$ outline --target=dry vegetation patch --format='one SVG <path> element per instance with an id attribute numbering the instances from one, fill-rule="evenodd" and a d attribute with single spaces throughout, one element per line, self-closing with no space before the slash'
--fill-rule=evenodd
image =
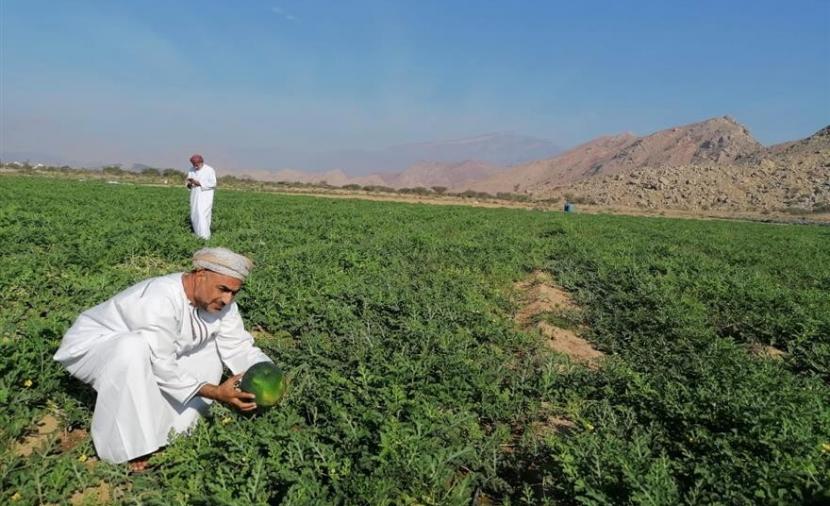
<path id="1" fill-rule="evenodd" d="M 81 491 L 75 492 L 68 502 L 73 506 L 111 504 L 113 497 L 112 489 L 110 485 L 103 481 L 97 486 L 93 487 L 89 487 Z"/>
<path id="2" fill-rule="evenodd" d="M 162 258 L 148 255 L 132 255 L 119 264 L 115 266 L 116 269 L 125 271 L 135 275 L 137 277 L 147 277 L 156 276 L 160 273 L 175 272 L 178 266 Z"/>
<path id="3" fill-rule="evenodd" d="M 567 292 L 556 285 L 553 278 L 549 273 L 536 270 L 527 279 L 517 282 L 514 287 L 522 297 L 522 303 L 513 320 L 525 330 L 536 329 L 545 337 L 545 344 L 558 353 L 565 354 L 573 360 L 593 368 L 598 366 L 599 360 L 604 354 L 596 349 L 586 340 L 577 334 L 584 329 L 579 322 L 578 316 L 580 309 Z"/>
<path id="4" fill-rule="evenodd" d="M 531 424 L 531 430 L 534 435 L 538 437 L 544 437 L 552 433 L 561 434 L 567 434 L 574 431 L 578 428 L 576 422 L 560 416 L 549 416 L 547 419 L 533 422 Z"/>
<path id="5" fill-rule="evenodd" d="M 786 352 L 773 346 L 759 343 L 753 343 L 748 346 L 748 350 L 750 354 L 756 357 L 777 360 L 784 360 L 788 356 Z"/>

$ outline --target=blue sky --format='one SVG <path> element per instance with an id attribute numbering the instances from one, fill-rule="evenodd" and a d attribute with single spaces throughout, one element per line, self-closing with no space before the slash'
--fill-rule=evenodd
<path id="1" fill-rule="evenodd" d="M 183 166 L 190 152 L 202 151 L 221 164 L 239 168 L 302 168 L 302 156 L 328 150 L 380 148 L 394 144 L 468 137 L 498 130 L 544 138 L 567 148 L 601 135 L 631 131 L 639 135 L 728 113 L 749 128 L 761 143 L 770 144 L 804 137 L 830 123 L 830 1 L 533 1 L 181 1 L 72 1 L 0 0 L 0 147 L 1 151 L 46 153 L 74 160 L 140 162 L 163 166 Z"/>

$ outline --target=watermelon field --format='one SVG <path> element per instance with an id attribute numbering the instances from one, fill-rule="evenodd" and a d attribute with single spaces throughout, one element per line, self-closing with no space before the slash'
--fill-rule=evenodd
<path id="1" fill-rule="evenodd" d="M 290 390 L 279 406 L 250 416 L 216 405 L 189 438 L 179 438 L 151 459 L 149 472 L 130 475 L 127 466 L 98 462 L 88 434 L 95 391 L 71 378 L 51 358 L 64 334 L 79 313 L 144 278 L 188 269 L 191 253 L 205 244 L 189 232 L 186 189 L 0 175 L 0 504 L 215 504 L 520 505 L 828 504 L 830 497 L 830 227 L 594 215 L 316 198 L 218 189 L 209 244 L 229 247 L 253 258 L 257 265 L 237 301 L 259 344 L 291 377 Z M 515 285 L 537 271 L 547 272 L 581 309 L 569 317 L 584 338 L 605 355 L 597 367 L 552 351 L 541 334 L 519 328 L 513 320 L 523 301 Z"/>

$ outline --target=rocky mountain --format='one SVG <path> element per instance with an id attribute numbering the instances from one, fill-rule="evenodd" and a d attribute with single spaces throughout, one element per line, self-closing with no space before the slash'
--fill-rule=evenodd
<path id="1" fill-rule="evenodd" d="M 830 125 L 805 139 L 760 149 L 736 158 L 729 163 L 699 162 L 682 165 L 647 166 L 626 172 L 582 180 L 566 187 L 550 187 L 533 194 L 539 198 L 569 198 L 573 200 L 605 206 L 656 209 L 711 210 L 770 212 L 774 211 L 803 212 L 830 212 Z"/>
<path id="2" fill-rule="evenodd" d="M 805 165 L 812 165 L 820 162 L 823 158 L 823 154 L 830 144 L 830 126 L 827 126 L 811 136 L 804 139 L 774 145 L 764 150 L 757 152 L 743 160 L 742 163 L 749 164 L 760 163 L 767 159 L 779 163 L 784 163 Z"/>
<path id="3" fill-rule="evenodd" d="M 628 133 L 619 135 L 602 137 L 581 145 L 553 158 L 532 162 L 518 166 L 491 177 L 472 183 L 468 189 L 495 194 L 499 192 L 527 192 L 527 189 L 542 181 L 555 181 L 559 184 L 565 184 L 587 177 L 591 177 L 592 168 L 600 167 L 608 160 L 621 150 L 630 145 L 638 138 L 634 135 Z"/>
<path id="4" fill-rule="evenodd" d="M 764 148 L 751 135 L 746 128 L 727 115 L 684 126 L 666 129 L 644 137 L 625 134 L 597 139 L 552 158 L 517 166 L 506 172 L 474 184 L 471 189 L 489 192 L 520 192 L 532 194 L 542 194 L 553 188 L 593 177 L 616 174 L 644 167 L 672 166 L 711 162 L 719 164 L 728 163 L 756 152 Z"/>

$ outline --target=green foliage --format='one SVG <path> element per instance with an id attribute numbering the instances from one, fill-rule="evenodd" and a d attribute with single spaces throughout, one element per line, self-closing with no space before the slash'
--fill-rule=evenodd
<path id="1" fill-rule="evenodd" d="M 148 167 L 141 170 L 141 174 L 145 176 L 153 177 L 157 177 L 161 176 L 161 171 L 156 168 Z"/>
<path id="2" fill-rule="evenodd" d="M 95 392 L 69 377 L 50 357 L 77 314 L 142 279 L 188 268 L 191 252 L 204 244 L 188 232 L 186 190 L 84 182 L 5 176 L 0 181 L 0 289 L 4 301 L 0 325 L 0 503 L 64 503 L 74 492 L 106 482 L 124 502 L 156 504 L 464 504 L 483 494 L 506 504 L 819 504 L 830 486 L 830 234 L 826 228 L 529 212 L 521 210 L 427 206 L 223 191 L 216 194 L 212 243 L 252 255 L 257 266 L 237 300 L 248 325 L 262 331 L 259 344 L 292 379 L 290 394 L 276 407 L 249 417 L 217 405 L 189 437 L 180 437 L 151 461 L 155 467 L 141 476 L 128 475 L 124 466 L 83 464 L 94 452 L 89 439 L 65 452 L 54 437 L 28 458 L 12 450 L 46 412 L 58 414 L 64 424 L 88 430 Z M 592 371 L 549 352 L 536 336 L 517 332 L 510 318 L 517 308 L 511 284 L 539 267 L 549 272 L 583 307 L 579 314 L 542 315 L 557 324 L 587 325 L 587 337 L 611 357 L 603 368 Z M 753 343 L 772 345 L 788 353 L 783 361 L 764 360 L 745 351 Z M 570 431 L 536 430 L 555 415 L 573 422 Z"/>
<path id="3" fill-rule="evenodd" d="M 380 185 L 367 185 L 362 188 L 366 191 L 373 192 L 391 193 L 395 193 L 396 191 L 394 188 L 386 186 Z"/>
<path id="4" fill-rule="evenodd" d="M 490 199 L 495 198 L 490 193 L 484 192 L 479 192 L 471 190 L 467 190 L 457 195 L 459 196 L 469 198 Z"/>
<path id="5" fill-rule="evenodd" d="M 109 165 L 102 168 L 102 173 L 108 175 L 122 175 L 126 173 L 126 171 L 116 164 L 117 165 Z"/>
<path id="6" fill-rule="evenodd" d="M 411 189 L 411 192 L 418 195 L 428 195 L 432 193 L 432 191 L 428 188 L 422 186 L 418 186 Z"/>
<path id="7" fill-rule="evenodd" d="M 176 178 L 179 180 L 184 180 L 186 175 L 183 171 L 178 170 L 170 168 L 162 170 L 162 176 L 166 178 Z"/>

